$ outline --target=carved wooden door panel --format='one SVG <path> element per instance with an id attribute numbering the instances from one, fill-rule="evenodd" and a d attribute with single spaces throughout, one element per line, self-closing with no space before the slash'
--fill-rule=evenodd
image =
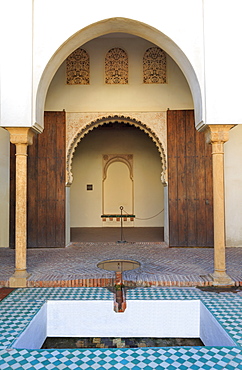
<path id="1" fill-rule="evenodd" d="M 169 207 L 169 232 L 170 246 L 177 247 L 208 247 L 213 246 L 213 206 L 212 183 L 212 166 L 211 145 L 205 143 L 204 133 L 196 131 L 194 124 L 194 113 L 191 109 L 186 111 L 168 111 L 167 121 L 168 151 L 168 185 Z"/>

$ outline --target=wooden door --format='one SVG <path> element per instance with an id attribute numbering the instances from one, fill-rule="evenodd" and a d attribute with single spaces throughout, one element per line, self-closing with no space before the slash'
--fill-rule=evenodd
<path id="1" fill-rule="evenodd" d="M 28 247 L 65 247 L 65 112 L 45 112 L 44 123 L 45 127 L 43 133 L 35 136 L 33 145 L 29 146 L 28 161 Z"/>
<path id="2" fill-rule="evenodd" d="M 191 109 L 186 111 L 168 111 L 167 119 L 168 169 L 168 186 L 169 208 L 169 244 L 173 247 L 213 247 L 213 211 L 212 178 L 212 164 L 211 145 L 205 142 L 204 133 L 199 132 L 195 129 L 194 118 L 194 113 Z"/>
<path id="3" fill-rule="evenodd" d="M 39 247 L 65 247 L 65 112 L 45 112 L 45 128 L 43 134 L 35 135 L 33 145 L 28 147 L 28 168 L 27 191 L 27 245 L 32 248 Z M 10 147 L 10 248 L 15 248 L 15 172 L 15 145 L 11 144 Z"/>

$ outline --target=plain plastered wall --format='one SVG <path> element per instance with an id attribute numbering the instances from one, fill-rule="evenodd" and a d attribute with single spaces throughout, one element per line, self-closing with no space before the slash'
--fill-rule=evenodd
<path id="1" fill-rule="evenodd" d="M 8 247 L 9 239 L 9 135 L 8 131 L 4 130 L 5 129 L 0 128 L 0 211 L 1 209 L 0 216 L 0 247 Z"/>
<path id="2" fill-rule="evenodd" d="M 230 131 L 230 136 L 229 141 L 225 143 L 225 200 L 226 222 L 226 246 L 242 246 L 242 169 L 242 125 L 238 125 Z"/>
<path id="3" fill-rule="evenodd" d="M 73 172 L 74 180 L 70 190 L 71 196 L 70 201 L 71 223 L 71 227 L 102 227 L 102 222 L 101 218 L 102 210 L 102 189 L 103 171 L 102 158 L 103 154 L 133 154 L 134 202 L 134 213 L 139 218 L 148 218 L 160 212 L 163 208 L 164 197 L 163 192 L 163 186 L 160 179 L 161 169 L 161 160 L 157 149 L 155 145 L 147 135 L 137 128 L 130 127 L 123 130 L 115 129 L 109 130 L 95 129 L 88 134 L 80 143 L 75 152 L 73 162 Z M 163 212 L 158 216 L 149 220 L 135 220 L 135 226 L 163 226 Z M 89 192 L 86 188 L 87 184 L 93 184 L 93 190 Z M 116 213 L 120 213 L 119 208 Z M 118 202 L 115 198 L 114 203 Z"/>

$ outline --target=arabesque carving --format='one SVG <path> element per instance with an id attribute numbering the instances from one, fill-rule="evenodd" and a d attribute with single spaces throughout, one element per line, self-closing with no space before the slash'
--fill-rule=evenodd
<path id="1" fill-rule="evenodd" d="M 89 56 L 87 52 L 83 49 L 79 48 L 69 55 L 69 56 L 66 60 L 66 83 L 69 85 L 77 85 L 75 84 L 84 85 L 88 85 L 90 82 L 90 65 Z"/>
<path id="2" fill-rule="evenodd" d="M 110 50 L 109 50 L 107 54 L 106 53 L 105 64 L 105 83 L 108 84 L 127 84 L 128 82 L 128 56 L 126 52 L 122 49 L 120 48 L 114 48 Z"/>
<path id="3" fill-rule="evenodd" d="M 103 113 L 92 113 L 88 114 L 74 113 L 67 113 L 67 141 L 66 145 L 67 151 L 66 158 L 67 156 L 66 173 L 66 185 L 70 186 L 73 180 L 72 167 L 72 161 L 76 148 L 83 137 L 95 128 L 106 123 L 114 122 L 127 123 L 133 125 L 146 133 L 152 140 L 155 144 L 159 152 L 162 166 L 161 181 L 164 185 L 167 185 L 167 174 L 166 145 L 166 112 L 156 112 L 148 113 L 140 113 L 143 118 L 151 116 L 154 121 L 153 123 L 153 129 L 139 120 L 133 117 L 115 114 L 111 115 L 103 116 Z M 87 125 L 86 122 L 90 122 Z"/>
<path id="4" fill-rule="evenodd" d="M 143 60 L 143 82 L 146 84 L 164 84 L 167 82 L 166 79 L 166 55 L 164 51 L 158 47 L 152 47 L 148 49 L 147 49 L 144 55 Z"/>

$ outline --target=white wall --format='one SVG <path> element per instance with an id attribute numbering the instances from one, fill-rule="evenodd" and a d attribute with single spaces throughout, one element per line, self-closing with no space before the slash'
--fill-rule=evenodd
<path id="1" fill-rule="evenodd" d="M 12 0 L 8 1 L 1 1 L 1 23 L 1 57 L 0 72 L 1 78 L 0 82 L 1 98 L 1 113 L 0 122 L 1 126 L 31 126 L 33 122 L 32 91 L 33 76 L 32 59 L 32 31 L 32 0 L 16 1 L 18 0 Z"/>
<path id="2" fill-rule="evenodd" d="M 116 313 L 113 309 L 113 301 L 96 300 L 92 301 L 48 301 L 44 305 L 14 344 L 13 348 L 37 349 L 41 347 L 46 337 L 142 337 L 175 338 L 179 337 L 184 338 L 201 338 L 205 346 L 235 346 L 234 342 L 210 312 L 206 308 L 201 301 L 197 300 L 184 301 L 178 300 L 173 301 L 171 300 L 133 300 L 127 301 L 127 307 L 124 313 Z"/>
<path id="3" fill-rule="evenodd" d="M 227 0 L 204 0 L 204 58 L 205 78 L 206 94 L 205 98 L 206 110 L 206 115 L 205 120 L 206 124 L 242 124 L 241 96 L 242 74 L 241 72 L 242 52 L 239 40 L 242 30 L 241 16 L 242 8 L 241 0 L 225 1 Z"/>
<path id="4" fill-rule="evenodd" d="M 230 130 L 230 137 L 229 141 L 225 143 L 225 197 L 226 231 L 226 246 L 242 246 L 242 169 L 242 125 L 239 125 Z"/>
<path id="5" fill-rule="evenodd" d="M 113 301 L 48 301 L 47 322 L 48 327 L 47 332 L 47 336 L 70 336 L 75 337 L 79 336 L 86 337 L 143 337 L 181 337 L 190 338 L 199 337 L 200 317 L 200 301 L 173 301 L 169 300 L 165 301 L 132 300 L 127 302 L 127 307 L 124 313 L 116 313 L 113 309 Z"/>
<path id="6" fill-rule="evenodd" d="M 61 110 L 65 109 L 68 112 L 92 112 L 113 111 L 117 112 L 128 111 L 166 111 L 167 108 L 174 109 L 193 109 L 193 102 L 190 90 L 186 80 L 176 63 L 167 55 L 167 84 L 143 84 L 143 56 L 146 50 L 154 45 L 146 40 L 136 37 L 118 37 L 114 35 L 102 37 L 89 42 L 83 46 L 90 56 L 90 85 L 66 85 L 66 62 L 63 63 L 56 74 L 49 88 L 45 106 L 45 110 Z M 108 51 L 114 47 L 118 47 L 122 48 L 127 52 L 129 64 L 129 83 L 126 85 L 113 85 L 105 84 L 104 66 L 105 56 Z"/>
<path id="7" fill-rule="evenodd" d="M 204 344 L 204 345 L 209 346 L 236 346 L 236 344 L 216 319 L 213 315 L 201 301 L 200 302 L 200 338 Z"/>
<path id="8" fill-rule="evenodd" d="M 10 144 L 8 131 L 4 130 L 5 129 L 0 128 L 0 211 L 1 209 L 0 216 L 0 247 L 9 247 L 9 146 Z"/>
<path id="9" fill-rule="evenodd" d="M 19 336 L 13 345 L 13 348 L 17 348 L 38 349 L 42 346 L 47 336 L 47 303 L 44 303 L 44 304 L 33 318 L 30 323 L 27 327 Z"/>
<path id="10" fill-rule="evenodd" d="M 24 0 L 9 0 L 1 2 L 2 12 L 1 31 L 2 36 L 1 51 L 6 58 L 2 58 L 2 67 L 1 96 L 2 110 L 1 125 L 6 126 L 24 125 L 29 126 L 34 123 L 35 115 L 36 96 L 40 80 L 49 61 L 53 62 L 55 70 L 50 69 L 44 77 L 48 85 L 57 69 L 67 56 L 65 52 L 69 53 L 71 48 L 75 49 L 78 43 L 79 31 L 83 30 L 85 36 L 81 44 L 100 35 L 90 25 L 103 20 L 104 26 L 101 33 L 112 32 L 112 22 L 106 22 L 108 18 L 118 19 L 125 18 L 127 24 L 121 22 L 120 31 L 130 29 L 130 33 L 143 36 L 147 39 L 160 44 L 164 44 L 164 49 L 168 51 L 182 67 L 185 74 L 189 72 L 189 65 L 185 62 L 186 56 L 194 69 L 202 91 L 202 96 L 206 96 L 205 113 L 203 118 L 208 124 L 219 123 L 242 123 L 242 115 L 240 107 L 239 90 L 242 83 L 242 75 L 240 71 L 242 53 L 240 45 L 241 41 L 242 25 L 240 21 L 241 5 L 240 0 L 204 0 L 154 0 L 148 3 L 124 0 L 121 5 L 108 0 L 100 2 L 85 2 L 85 8 L 80 0 Z M 129 19 L 140 22 L 141 29 L 135 24 L 129 23 Z M 45 100 L 45 89 L 39 93 L 41 99 Z M 58 58 L 53 57 L 57 50 L 61 51 L 63 45 L 63 52 L 59 53 Z M 147 25 L 146 31 L 141 32 L 142 25 Z M 68 39 L 70 48 L 64 49 Z M 179 54 L 179 50 L 183 51 L 185 57 Z M 15 74 L 16 68 L 22 72 Z"/>
<path id="11" fill-rule="evenodd" d="M 115 129 L 103 131 L 98 128 L 90 132 L 87 136 L 83 138 L 76 150 L 73 161 L 73 174 L 74 180 L 70 190 L 71 194 L 70 202 L 71 216 L 71 227 L 102 227 L 102 222 L 101 218 L 102 210 L 102 154 L 133 154 L 134 168 L 134 213 L 139 218 L 147 218 L 157 214 L 164 206 L 164 201 L 163 186 L 160 179 L 161 169 L 161 160 L 157 149 L 155 145 L 147 135 L 137 128 L 132 127 L 128 130 L 115 130 Z M 135 226 L 164 226 L 163 213 L 153 219 L 144 221 L 135 219 Z M 93 191 L 86 191 L 86 184 L 93 184 Z M 116 213 L 120 213 L 119 208 Z"/>

